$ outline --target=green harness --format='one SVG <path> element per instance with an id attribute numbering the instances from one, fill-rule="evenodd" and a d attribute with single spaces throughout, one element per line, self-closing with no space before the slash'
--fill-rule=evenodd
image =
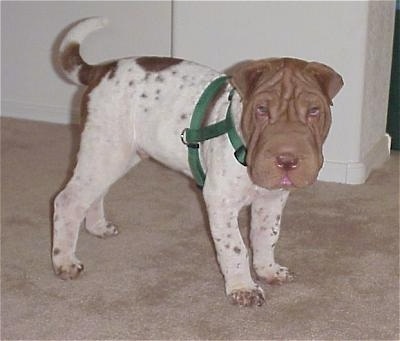
<path id="1" fill-rule="evenodd" d="M 234 149 L 234 155 L 238 162 L 246 167 L 246 148 L 236 130 L 232 116 L 231 109 L 231 102 L 234 91 L 234 89 L 231 90 L 228 97 L 229 103 L 226 113 L 226 119 L 208 126 L 202 127 L 203 122 L 209 106 L 218 92 L 226 83 L 228 76 L 222 76 L 211 82 L 204 91 L 198 101 L 194 109 L 190 125 L 190 128 L 185 128 L 181 134 L 181 140 L 188 148 L 188 158 L 190 167 L 195 180 L 199 187 L 203 188 L 206 176 L 201 164 L 199 153 L 200 143 L 227 133 L 230 141 Z"/>

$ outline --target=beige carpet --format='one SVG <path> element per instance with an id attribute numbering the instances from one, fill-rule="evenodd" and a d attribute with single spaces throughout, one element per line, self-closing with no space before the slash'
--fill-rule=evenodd
<path id="1" fill-rule="evenodd" d="M 279 261 L 297 274 L 295 282 L 279 287 L 265 286 L 268 301 L 262 308 L 240 308 L 230 305 L 224 295 L 223 279 L 218 269 L 207 229 L 203 206 L 189 179 L 150 161 L 145 161 L 114 185 L 107 198 L 107 214 L 120 228 L 120 236 L 105 240 L 95 238 L 82 231 L 78 245 L 78 254 L 85 265 L 85 272 L 79 280 L 67 282 L 57 279 L 53 274 L 50 261 L 50 201 L 63 183 L 71 166 L 78 139 L 76 128 L 3 118 L 1 127 L 2 167 L 1 302 L 1 339 L 173 339 L 303 339 L 336 340 L 359 339 L 380 340 L 399 339 L 399 153 L 395 153 L 383 168 L 374 172 L 365 185 L 352 186 L 320 182 L 310 188 L 294 193 L 289 200 L 283 220 L 281 239 L 277 249 Z M 247 216 L 244 209 L 241 218 L 246 235 Z"/>

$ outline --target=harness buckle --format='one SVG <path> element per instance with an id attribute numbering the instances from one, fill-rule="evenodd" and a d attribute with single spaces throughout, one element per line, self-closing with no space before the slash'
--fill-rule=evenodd
<path id="1" fill-rule="evenodd" d="M 247 150 L 245 146 L 243 145 L 236 150 L 235 149 L 234 155 L 237 161 L 244 166 L 247 166 L 246 157 Z"/>
<path id="2" fill-rule="evenodd" d="M 183 144 L 187 146 L 189 148 L 199 149 L 199 144 L 197 143 L 191 143 L 187 142 L 186 138 L 186 134 L 189 129 L 190 128 L 187 128 L 183 129 L 180 135 L 181 140 Z"/>

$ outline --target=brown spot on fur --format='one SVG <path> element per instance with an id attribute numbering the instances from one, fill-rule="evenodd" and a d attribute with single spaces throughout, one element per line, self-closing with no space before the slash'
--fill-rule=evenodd
<path id="1" fill-rule="evenodd" d="M 108 73 L 108 79 L 112 79 L 114 77 L 117 66 L 117 61 L 113 61 L 108 63 L 96 65 L 90 65 L 85 62 L 82 58 L 79 51 L 80 45 L 76 43 L 70 43 L 61 53 L 61 64 L 64 70 L 68 72 L 72 72 L 74 70 L 78 67 L 80 67 L 79 72 L 79 81 L 85 85 L 89 85 L 92 89 L 97 86 L 103 77 Z"/>
<path id="2" fill-rule="evenodd" d="M 236 246 L 237 247 L 233 247 L 235 248 L 233 249 L 235 253 L 240 254 L 241 253 L 241 249 L 240 248 Z"/>
<path id="3" fill-rule="evenodd" d="M 86 121 L 88 114 L 88 110 L 89 96 L 92 90 L 96 88 L 103 78 L 108 72 L 108 79 L 112 79 L 114 77 L 117 67 L 117 61 L 106 64 L 102 64 L 94 66 L 84 64 L 79 71 L 79 79 L 81 83 L 88 86 L 82 98 L 81 105 L 81 126 L 83 127 Z"/>
<path id="4" fill-rule="evenodd" d="M 166 69 L 174 65 L 176 65 L 182 62 L 182 59 L 173 58 L 167 57 L 141 57 L 137 59 L 136 60 L 137 64 L 142 67 L 145 71 L 154 72 L 158 72 Z"/>
<path id="5" fill-rule="evenodd" d="M 79 50 L 80 45 L 76 43 L 71 43 L 62 51 L 60 61 L 62 66 L 64 70 L 68 72 L 72 72 L 77 66 L 80 66 L 86 64 L 83 60 L 80 55 Z"/>
<path id="6" fill-rule="evenodd" d="M 53 255 L 55 256 L 59 254 L 61 251 L 60 249 L 56 248 L 53 250 Z"/>
<path id="7" fill-rule="evenodd" d="M 113 61 L 105 64 L 101 64 L 94 66 L 87 65 L 83 65 L 79 73 L 79 80 L 84 84 L 88 85 L 92 88 L 96 87 L 100 82 L 104 76 L 108 74 L 108 79 L 112 79 L 115 75 L 117 67 L 117 61 Z"/>

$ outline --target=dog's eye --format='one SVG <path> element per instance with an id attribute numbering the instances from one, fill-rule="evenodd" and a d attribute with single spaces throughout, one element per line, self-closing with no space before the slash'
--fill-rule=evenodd
<path id="1" fill-rule="evenodd" d="M 267 105 L 257 105 L 256 108 L 256 114 L 258 117 L 265 118 L 269 118 L 270 112 L 269 114 L 269 109 Z"/>
<path id="2" fill-rule="evenodd" d="M 315 106 L 311 107 L 308 111 L 308 116 L 312 117 L 316 117 L 320 115 L 320 111 L 319 107 Z"/>

